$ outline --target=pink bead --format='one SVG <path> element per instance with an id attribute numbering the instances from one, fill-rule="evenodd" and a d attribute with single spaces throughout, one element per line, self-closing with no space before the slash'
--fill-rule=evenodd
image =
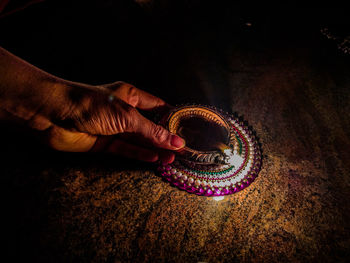
<path id="1" fill-rule="evenodd" d="M 213 193 L 213 192 L 209 187 L 206 191 L 207 196 L 208 195 L 212 195 Z"/>

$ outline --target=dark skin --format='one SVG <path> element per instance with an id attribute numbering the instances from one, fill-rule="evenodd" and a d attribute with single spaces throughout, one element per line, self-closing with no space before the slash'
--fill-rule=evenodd
<path id="1" fill-rule="evenodd" d="M 62 151 L 75 152 L 102 151 L 150 162 L 160 161 L 171 163 L 175 159 L 174 152 L 184 147 L 185 143 L 183 139 L 176 135 L 172 134 L 161 126 L 154 123 L 140 114 L 138 110 L 155 111 L 168 106 L 163 100 L 123 82 L 116 82 L 111 84 L 95 86 L 64 80 L 49 74 L 33 66 L 0 47 L 0 113 L 0 117 L 20 120 L 34 130 L 39 131 L 44 141 L 54 149 Z"/>

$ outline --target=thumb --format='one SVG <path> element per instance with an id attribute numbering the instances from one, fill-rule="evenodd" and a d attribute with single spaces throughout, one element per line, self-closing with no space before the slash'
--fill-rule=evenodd
<path id="1" fill-rule="evenodd" d="M 171 150 L 179 150 L 185 146 L 185 141 L 180 137 L 176 135 L 171 133 L 167 130 L 161 126 L 154 123 L 143 116 L 136 110 L 135 110 L 131 116 L 127 116 L 132 119 L 128 121 L 130 127 L 126 127 L 125 132 L 132 132 L 138 134 L 149 141 L 155 146 L 161 148 Z"/>

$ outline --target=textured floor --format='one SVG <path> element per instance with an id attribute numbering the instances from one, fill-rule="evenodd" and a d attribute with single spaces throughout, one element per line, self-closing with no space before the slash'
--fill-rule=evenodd
<path id="1" fill-rule="evenodd" d="M 173 103 L 192 102 L 208 103 L 241 114 L 257 132 L 263 149 L 263 167 L 256 181 L 246 189 L 221 201 L 189 194 L 171 186 L 157 175 L 152 165 L 136 163 L 109 156 L 56 153 L 36 145 L 29 135 L 2 123 L 2 136 L 5 141 L 0 151 L 5 156 L 2 171 L 5 207 L 3 213 L 8 251 L 13 258 L 46 262 L 289 262 L 348 262 L 350 258 L 350 134 L 350 57 L 341 53 L 320 36 L 309 41 L 267 40 L 260 35 L 260 31 L 249 33 L 245 27 L 239 31 L 239 39 L 228 30 L 227 22 L 224 18 L 214 29 L 204 31 L 200 22 L 192 28 L 202 28 L 197 34 L 173 32 L 168 33 L 155 44 L 164 48 L 157 51 L 156 61 L 136 82 Z M 140 58 L 141 64 L 147 61 L 148 56 Z M 90 70 L 79 70 L 82 76 Z M 142 71 L 142 67 L 136 66 L 135 71 Z M 153 81 L 155 87 L 150 87 L 149 81 Z M 69 68 L 63 75 L 71 74 Z"/>

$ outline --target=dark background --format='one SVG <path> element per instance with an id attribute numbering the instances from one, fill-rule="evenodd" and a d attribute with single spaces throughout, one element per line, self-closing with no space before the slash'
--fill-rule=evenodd
<path id="1" fill-rule="evenodd" d="M 143 5 L 128 0 L 120 1 L 48 1 L 31 6 L 24 10 L 3 18 L 0 25 L 2 46 L 40 68 L 65 79 L 92 84 L 100 84 L 123 80 L 157 95 L 174 104 L 186 102 L 212 103 L 230 110 L 228 98 L 218 97 L 213 101 L 203 94 L 193 66 L 203 62 L 208 64 L 207 75 L 220 85 L 227 85 L 223 76 L 216 76 L 217 67 L 224 67 L 227 62 L 227 53 L 234 49 L 247 53 L 247 60 L 257 52 L 271 52 L 285 49 L 289 47 L 310 47 L 313 56 L 319 56 L 320 60 L 335 56 L 342 56 L 335 48 L 337 43 L 333 42 L 327 43 L 325 36 L 321 35 L 320 30 L 325 27 L 338 36 L 343 37 L 348 36 L 350 23 L 346 9 L 341 7 L 303 8 L 297 5 L 266 6 L 262 5 L 242 5 L 224 2 L 210 3 L 199 1 L 150 1 Z M 252 23 L 250 27 L 245 23 Z"/>
<path id="2" fill-rule="evenodd" d="M 260 243 L 258 248 L 248 244 L 258 237 L 247 240 L 243 238 L 226 252 L 219 246 L 214 254 L 208 249 L 176 250 L 174 244 L 163 251 L 157 240 L 150 239 L 149 244 L 158 244 L 153 247 L 142 246 L 137 241 L 147 235 L 148 214 L 143 218 L 130 217 L 129 221 L 136 225 L 137 237 L 113 239 L 108 231 L 123 232 L 112 226 L 96 238 L 89 235 L 108 214 L 118 217 L 128 199 L 132 212 L 144 207 L 135 205 L 136 201 L 152 199 L 147 195 L 123 196 L 124 202 L 115 204 L 113 212 L 107 208 L 101 212 L 89 209 L 95 192 L 96 174 L 109 178 L 114 175 L 128 183 L 125 171 L 133 171 L 127 176 L 154 169 L 150 165 L 108 156 L 54 152 L 37 143 L 29 131 L 1 122 L 1 163 L 3 212 L 2 238 L 7 245 L 2 248 L 15 261 L 54 262 L 124 262 L 150 261 L 162 262 L 205 261 L 200 255 L 206 255 L 210 262 L 258 261 L 266 259 L 272 262 L 346 262 L 349 258 L 349 160 L 349 127 L 350 57 L 337 48 L 339 41 L 329 40 L 319 31 L 326 27 L 341 40 L 350 34 L 347 8 L 316 7 L 308 9 L 297 6 L 243 6 L 234 4 L 196 1 L 152 1 L 143 5 L 130 1 L 46 1 L 0 19 L 0 45 L 20 57 L 52 74 L 65 79 L 92 84 L 101 84 L 122 80 L 156 95 L 175 105 L 190 102 L 211 104 L 229 111 L 238 111 L 250 121 L 262 138 L 266 165 L 255 187 L 259 188 L 257 196 L 253 184 L 245 199 L 257 204 L 264 199 L 266 205 L 257 209 L 263 218 L 272 201 L 288 188 L 293 190 L 284 213 L 273 211 L 274 221 L 278 221 L 279 213 L 294 214 L 293 206 L 304 208 L 306 188 L 316 185 L 320 206 L 317 200 L 296 218 L 302 219 L 303 232 L 308 238 L 302 241 L 283 232 L 264 232 L 265 227 L 252 226 L 268 237 L 269 241 Z M 270 78 L 262 80 L 266 87 L 258 81 L 263 72 L 269 71 L 272 63 L 277 80 L 281 70 L 280 80 L 291 79 L 305 83 L 314 81 L 313 91 L 322 99 L 310 102 L 303 86 L 271 89 Z M 75 190 L 73 173 L 90 174 L 86 188 L 93 194 L 69 201 L 64 198 Z M 197 201 L 172 188 L 163 196 L 174 195 L 183 204 L 196 207 Z M 229 207 L 222 218 L 212 219 L 223 228 L 230 216 L 237 217 L 235 208 Z M 337 112 L 334 127 L 345 132 L 333 134 L 328 121 L 335 116 L 323 112 L 328 109 Z M 286 156 L 285 170 L 274 170 L 276 160 L 270 156 Z M 190 245 L 192 231 L 188 229 L 178 242 L 184 246 Z M 130 179 L 135 185 L 160 179 L 156 177 L 146 178 L 142 174 L 136 179 Z M 148 213 L 168 206 L 172 200 L 153 204 Z M 329 89 L 322 86 L 324 74 L 336 83 Z M 304 182 L 299 175 L 307 171 L 313 171 L 310 181 Z M 191 224 L 191 219 L 180 215 L 166 217 L 166 222 L 178 216 Z M 97 244 L 112 244 L 113 249 L 106 251 Z M 303 160 L 309 160 L 315 167 L 302 166 Z M 263 196 L 264 185 L 274 190 Z M 198 222 L 207 222 L 201 211 Z M 316 169 L 325 169 L 322 177 L 316 173 Z M 244 225 L 237 224 L 236 228 L 243 233 Z M 313 137 L 321 137 L 320 142 L 313 143 Z M 215 241 L 203 237 L 208 245 Z M 307 113 L 316 124 L 311 126 Z M 244 215 L 246 211 L 243 207 L 237 210 Z M 282 185 L 287 179 L 292 181 L 287 186 Z M 199 202 L 206 208 L 208 200 Z M 289 242 L 296 243 L 296 247 L 290 248 Z M 248 248 L 244 253 L 241 248 L 246 244 Z M 323 152 L 318 160 L 318 149 Z M 164 188 L 166 183 L 160 181 L 160 185 Z"/>

